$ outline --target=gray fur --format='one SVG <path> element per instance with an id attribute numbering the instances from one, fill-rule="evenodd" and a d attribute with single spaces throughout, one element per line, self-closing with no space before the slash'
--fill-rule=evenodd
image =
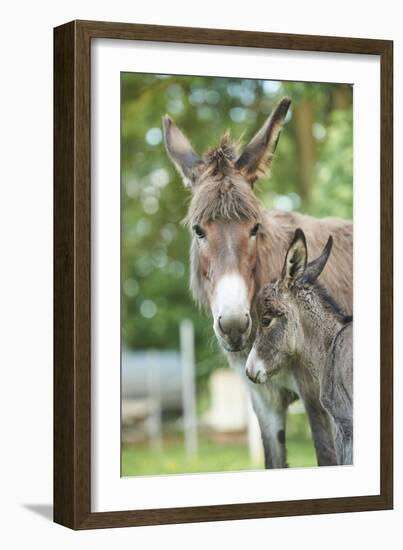
<path id="1" fill-rule="evenodd" d="M 286 255 L 281 278 L 263 288 L 259 293 L 257 301 L 259 324 L 252 352 L 247 364 L 247 373 L 253 380 L 266 383 L 294 359 L 293 372 L 311 423 L 317 423 L 316 430 L 326 433 L 332 428 L 338 464 L 351 464 L 353 443 L 353 350 L 351 317 L 347 317 L 323 287 L 316 280 L 325 267 L 331 251 L 331 238 L 320 257 L 308 264 L 305 237 L 301 230 L 297 230 Z M 316 446 L 322 446 L 322 456 L 333 452 L 323 438 L 319 438 Z M 332 421 L 324 413 L 323 408 L 327 411 Z"/>
<path id="2" fill-rule="evenodd" d="M 336 450 L 339 464 L 353 464 L 353 323 L 350 322 L 338 332 L 332 344 L 331 350 L 328 355 L 321 381 L 321 389 L 320 398 L 323 405 L 332 417 L 335 423 L 336 429 Z"/>

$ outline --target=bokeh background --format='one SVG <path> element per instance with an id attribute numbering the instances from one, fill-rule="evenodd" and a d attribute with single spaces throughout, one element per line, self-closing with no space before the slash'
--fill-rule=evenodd
<path id="1" fill-rule="evenodd" d="M 270 173 L 255 185 L 256 192 L 266 207 L 298 211 L 318 216 L 352 217 L 353 124 L 352 115 L 353 88 L 346 84 L 286 82 L 224 78 L 123 73 L 121 79 L 122 277 L 122 476 L 249 469 L 264 467 L 255 420 L 239 381 L 220 355 L 208 317 L 196 309 L 188 290 L 188 252 L 190 237 L 180 222 L 186 214 L 189 195 L 164 150 L 161 118 L 167 112 L 189 138 L 198 154 L 217 143 L 221 135 L 228 130 L 236 140 L 242 135 L 245 144 L 263 123 L 275 104 L 286 94 L 293 100 Z M 293 467 L 314 466 L 316 462 L 306 418 L 301 403 L 291 409 L 287 423 L 288 462 Z"/>

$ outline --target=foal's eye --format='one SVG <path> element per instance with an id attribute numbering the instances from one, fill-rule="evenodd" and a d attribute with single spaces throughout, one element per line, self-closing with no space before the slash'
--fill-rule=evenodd
<path id="1" fill-rule="evenodd" d="M 262 318 L 261 322 L 261 326 L 263 327 L 267 327 L 271 324 L 272 320 L 272 318 L 264 317 L 266 318 Z"/>
<path id="2" fill-rule="evenodd" d="M 201 239 L 205 238 L 206 236 L 205 232 L 204 232 L 200 226 L 201 225 L 194 225 L 193 228 L 193 230 L 198 238 Z"/>
<path id="3" fill-rule="evenodd" d="M 260 226 L 260 223 L 257 223 L 252 229 L 250 233 L 251 238 L 252 237 L 256 237 L 257 234 Z"/>

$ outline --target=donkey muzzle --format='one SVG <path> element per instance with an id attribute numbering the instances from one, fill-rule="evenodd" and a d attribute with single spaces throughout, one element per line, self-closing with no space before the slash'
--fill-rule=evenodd
<path id="1" fill-rule="evenodd" d="M 218 316 L 216 324 L 218 333 L 221 339 L 224 343 L 224 347 L 229 351 L 239 351 L 245 347 L 250 333 L 251 321 L 249 313 L 244 313 L 244 315 L 238 316 L 228 314 L 220 315 Z"/>
<path id="2" fill-rule="evenodd" d="M 256 352 L 255 348 L 253 347 L 249 355 L 246 363 L 245 370 L 247 377 L 253 382 L 257 384 L 263 384 L 267 381 L 268 377 L 267 371 L 265 367 L 264 363 L 260 358 Z"/>
<path id="3" fill-rule="evenodd" d="M 211 305 L 212 312 L 214 320 L 214 329 L 219 341 L 226 351 L 234 352 L 242 350 L 246 345 L 250 335 L 252 322 L 249 314 L 250 306 L 250 302 L 248 292 L 248 288 L 244 279 L 238 272 L 224 274 L 217 283 Z"/>

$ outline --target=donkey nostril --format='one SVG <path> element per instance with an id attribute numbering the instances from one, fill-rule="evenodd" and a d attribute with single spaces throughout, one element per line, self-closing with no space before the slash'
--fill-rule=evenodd
<path id="1" fill-rule="evenodd" d="M 246 315 L 246 321 L 245 332 L 249 327 L 250 321 L 250 317 L 248 313 L 244 315 Z"/>
<path id="2" fill-rule="evenodd" d="M 223 334 L 227 334 L 225 330 L 223 328 L 221 322 L 222 316 L 219 316 L 218 319 L 218 324 L 220 329 Z"/>

